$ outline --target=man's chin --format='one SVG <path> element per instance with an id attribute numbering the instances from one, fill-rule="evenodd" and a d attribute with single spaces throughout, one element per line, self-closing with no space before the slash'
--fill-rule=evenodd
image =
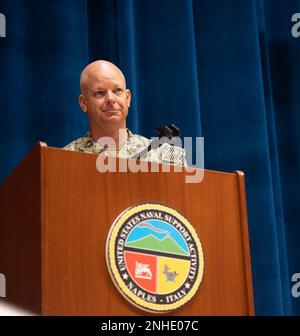
<path id="1" fill-rule="evenodd" d="M 116 115 L 113 115 L 102 119 L 102 123 L 109 126 L 113 128 L 122 128 L 122 126 L 124 123 L 124 118 L 121 117 Z"/>
<path id="2" fill-rule="evenodd" d="M 117 118 L 121 119 L 122 117 L 122 113 L 119 111 L 107 111 L 109 112 L 106 112 L 103 114 L 103 118 L 108 119 L 113 118 Z"/>
<path id="3" fill-rule="evenodd" d="M 121 123 L 123 119 L 119 116 L 121 115 L 109 115 L 111 116 L 106 116 L 105 119 L 106 122 L 113 123 Z"/>

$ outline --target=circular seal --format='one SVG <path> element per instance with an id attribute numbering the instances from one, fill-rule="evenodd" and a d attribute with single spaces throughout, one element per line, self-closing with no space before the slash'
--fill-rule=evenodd
<path id="1" fill-rule="evenodd" d="M 122 295 L 135 306 L 149 312 L 162 313 L 172 311 L 187 303 L 195 294 L 202 280 L 204 267 L 204 258 L 201 243 L 194 228 L 185 217 L 175 210 L 167 206 L 156 203 L 145 203 L 128 208 L 119 215 L 111 226 L 106 243 L 106 260 L 109 272 L 114 283 Z"/>

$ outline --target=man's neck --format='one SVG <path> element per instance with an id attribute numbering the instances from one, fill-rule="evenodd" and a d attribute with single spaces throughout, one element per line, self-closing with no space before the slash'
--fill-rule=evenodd
<path id="1" fill-rule="evenodd" d="M 90 125 L 91 136 L 94 142 L 96 142 L 100 143 L 101 145 L 101 141 L 99 142 L 99 139 L 106 137 L 112 138 L 116 146 L 111 146 L 113 150 L 119 150 L 126 141 L 127 141 L 128 137 L 128 133 L 126 127 L 118 129 L 112 130 L 99 129 L 98 127 L 94 127 Z"/>

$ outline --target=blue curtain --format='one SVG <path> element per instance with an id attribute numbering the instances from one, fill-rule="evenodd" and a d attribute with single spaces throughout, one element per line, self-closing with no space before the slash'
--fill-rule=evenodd
<path id="1" fill-rule="evenodd" d="M 292 274 L 300 272 L 300 176 L 300 134 L 297 129 L 300 124 L 300 38 L 294 38 L 291 33 L 293 13 L 300 12 L 300 0 L 247 0 L 241 1 L 229 0 L 63 0 L 0 0 L 0 12 L 6 16 L 6 38 L 0 38 L 0 180 L 4 179 L 38 140 L 46 141 L 48 145 L 61 147 L 84 133 L 88 126 L 85 114 L 81 112 L 77 102 L 79 75 L 85 64 L 97 59 L 107 59 L 117 64 L 124 72 L 134 95 L 127 126 L 133 131 L 149 137 L 155 135 L 155 127 L 172 122 L 181 128 L 182 136 L 203 136 L 205 140 L 205 168 L 228 172 L 238 169 L 245 171 L 256 313 L 260 315 L 300 315 L 300 300 L 291 296 Z"/>

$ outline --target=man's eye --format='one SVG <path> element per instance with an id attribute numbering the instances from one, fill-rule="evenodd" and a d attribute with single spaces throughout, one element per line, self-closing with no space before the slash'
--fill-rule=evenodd
<path id="1" fill-rule="evenodd" d="M 114 93 L 118 95 L 123 93 L 123 89 L 121 88 L 116 88 L 114 91 Z"/>
<path id="2" fill-rule="evenodd" d="M 96 91 L 95 94 L 96 97 L 100 97 L 104 95 L 104 92 L 102 91 Z"/>

